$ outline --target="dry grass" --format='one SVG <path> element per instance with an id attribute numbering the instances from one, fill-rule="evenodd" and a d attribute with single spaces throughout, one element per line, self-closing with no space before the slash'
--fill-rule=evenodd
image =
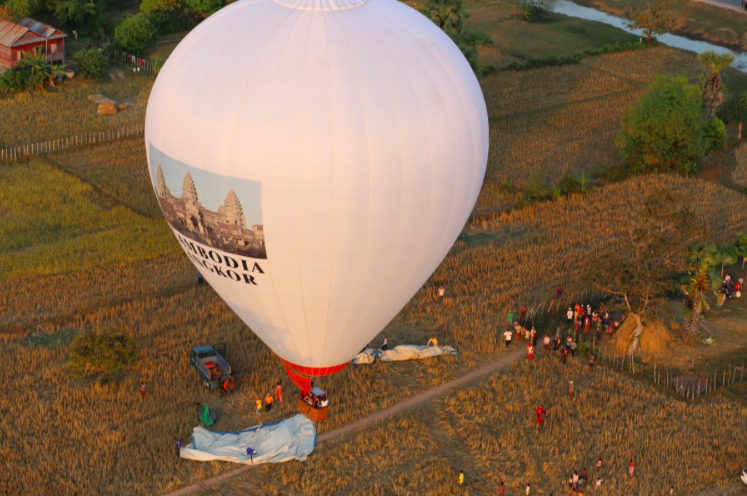
<path id="1" fill-rule="evenodd" d="M 747 429 L 747 407 L 718 397 L 706 402 L 687 403 L 632 378 L 601 367 L 591 374 L 579 363 L 562 366 L 555 360 L 542 360 L 534 364 L 521 363 L 507 373 L 496 375 L 481 384 L 462 390 L 347 436 L 322 444 L 306 462 L 263 467 L 202 494 L 245 494 L 258 484 L 286 489 L 281 494 L 411 494 L 454 495 L 458 470 L 466 472 L 465 494 L 497 494 L 497 486 L 504 480 L 508 494 L 520 494 L 529 481 L 533 495 L 566 494 L 570 472 L 587 468 L 594 479 L 596 458 L 603 458 L 603 486 L 594 493 L 605 496 L 635 494 L 664 494 L 671 483 L 681 494 L 692 494 L 701 489 L 730 482 L 741 467 L 742 438 L 733 434 Z M 536 430 L 534 410 L 541 403 L 548 412 L 543 430 Z M 635 478 L 628 481 L 626 465 L 631 456 L 637 463 Z M 572 401 L 566 394 L 569 380 L 575 381 L 575 396 Z"/>
<path id="2" fill-rule="evenodd" d="M 136 75 L 127 73 L 124 81 L 89 81 L 77 79 L 63 85 L 44 92 L 22 93 L 15 96 L 0 98 L 0 146 L 23 144 L 92 133 L 98 131 L 135 126 L 141 126 L 144 121 L 148 95 L 155 79 L 150 75 Z M 99 93 L 119 101 L 128 101 L 135 104 L 131 109 L 113 116 L 102 116 L 97 114 L 97 106 L 87 100 L 87 96 Z"/>

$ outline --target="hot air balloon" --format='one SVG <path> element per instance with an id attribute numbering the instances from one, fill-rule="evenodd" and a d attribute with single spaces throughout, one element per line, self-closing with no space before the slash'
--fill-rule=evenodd
<path id="1" fill-rule="evenodd" d="M 484 177 L 488 148 L 488 125 L 486 107 L 479 84 L 460 50 L 433 22 L 397 0 L 243 0 L 231 4 L 201 23 L 178 45 L 158 75 L 148 103 L 145 136 L 150 173 L 161 208 L 185 253 L 230 308 L 282 359 L 293 382 L 308 392 L 311 379 L 339 372 L 395 316 L 438 266 L 462 229 L 474 205 Z"/>

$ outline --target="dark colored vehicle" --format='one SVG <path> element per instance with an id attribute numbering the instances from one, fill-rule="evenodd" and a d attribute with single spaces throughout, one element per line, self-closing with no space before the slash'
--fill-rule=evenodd
<path id="1" fill-rule="evenodd" d="M 233 377 L 231 375 L 231 368 L 224 358 L 225 354 L 225 345 L 221 344 L 212 346 L 202 346 L 193 348 L 190 354 L 190 363 L 198 372 L 201 376 L 207 388 L 214 389 L 219 387 L 228 392 L 232 391 L 234 387 Z"/>

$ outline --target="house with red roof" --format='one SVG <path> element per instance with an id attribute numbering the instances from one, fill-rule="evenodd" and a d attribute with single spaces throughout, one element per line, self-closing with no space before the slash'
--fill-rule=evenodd
<path id="1" fill-rule="evenodd" d="M 26 17 L 17 23 L 0 18 L 0 71 L 9 68 L 14 68 L 21 59 L 23 52 L 36 53 L 44 53 L 47 61 L 62 63 L 65 57 L 65 48 L 64 39 L 68 36 L 53 27 Z"/>

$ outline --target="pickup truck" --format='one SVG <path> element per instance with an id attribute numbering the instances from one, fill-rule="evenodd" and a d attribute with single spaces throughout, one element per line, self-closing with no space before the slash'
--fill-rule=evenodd
<path id="1" fill-rule="evenodd" d="M 192 349 L 190 355 L 190 363 L 202 377 L 205 387 L 212 389 L 220 387 L 227 392 L 231 392 L 235 388 L 230 366 L 223 357 L 225 354 L 225 344 L 211 346 L 201 346 Z"/>

